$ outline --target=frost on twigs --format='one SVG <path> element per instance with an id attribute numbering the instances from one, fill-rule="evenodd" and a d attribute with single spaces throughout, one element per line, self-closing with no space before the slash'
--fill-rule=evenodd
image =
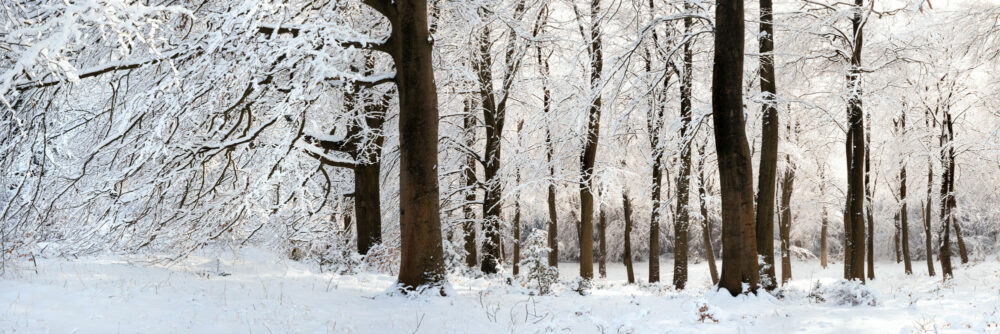
<path id="1" fill-rule="evenodd" d="M 526 287 L 535 289 L 530 294 L 546 295 L 552 292 L 552 285 L 556 283 L 558 279 L 558 270 L 548 265 L 548 254 L 550 249 L 547 245 L 548 234 L 545 230 L 537 229 L 531 233 L 525 244 L 524 257 L 519 263 L 520 268 L 524 274 L 521 277 Z"/>

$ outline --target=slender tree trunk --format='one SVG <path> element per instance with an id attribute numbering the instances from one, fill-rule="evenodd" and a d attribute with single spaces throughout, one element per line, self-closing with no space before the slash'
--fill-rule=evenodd
<path id="1" fill-rule="evenodd" d="M 828 229 L 829 222 L 826 204 L 821 202 L 822 207 L 821 210 L 821 218 L 820 259 L 822 268 L 827 269 L 829 252 Z M 820 175 L 820 197 L 825 199 L 825 186 L 826 182 L 825 177 L 825 166 L 821 166 L 819 171 Z"/>
<path id="2" fill-rule="evenodd" d="M 445 281 L 440 216 L 437 162 L 438 146 L 438 116 L 436 86 L 434 80 L 432 53 L 433 39 L 428 30 L 426 0 L 394 0 L 391 4 L 386 0 L 370 0 L 375 9 L 388 17 L 392 28 L 388 50 L 395 62 L 400 111 L 398 120 L 400 136 L 400 242 L 401 258 L 398 282 L 402 288 L 407 290 L 430 285 L 441 285 Z"/>
<path id="3" fill-rule="evenodd" d="M 941 263 L 943 279 L 946 280 L 953 277 L 953 273 L 951 261 L 950 228 L 950 224 L 952 221 L 952 214 L 951 209 L 953 197 L 953 179 L 954 167 L 952 141 L 953 137 L 951 122 L 951 115 L 946 112 L 944 118 L 940 140 L 942 166 L 941 199 L 941 212 L 940 216 L 941 226 L 939 253 L 939 258 Z"/>
<path id="4" fill-rule="evenodd" d="M 781 281 L 782 285 L 786 284 L 792 277 L 791 271 L 790 246 L 790 233 L 792 218 L 790 207 L 790 203 L 794 185 L 794 167 L 791 163 L 790 159 L 786 157 L 787 166 L 782 179 L 781 184 L 782 193 L 781 194 L 780 217 L 779 230 L 781 254 L 781 262 L 782 270 Z"/>
<path id="5" fill-rule="evenodd" d="M 900 242 L 905 274 L 909 275 L 912 274 L 912 263 L 910 255 L 909 246 L 908 217 L 906 183 L 907 185 L 906 164 L 904 159 L 900 172 L 900 202 L 901 202 L 899 215 L 900 217 Z M 906 133 L 905 112 L 902 112 L 898 125 L 902 138 L 906 138 Z"/>
<path id="6" fill-rule="evenodd" d="M 847 235 L 846 248 L 850 259 L 845 276 L 849 279 L 855 279 L 865 282 L 865 218 L 864 214 L 865 196 L 864 186 L 866 146 L 865 141 L 865 131 L 862 107 L 860 82 L 861 78 L 861 53 L 863 41 L 861 9 L 864 5 L 863 0 L 855 0 L 856 10 L 852 18 L 853 33 L 856 39 L 851 60 L 851 66 L 847 77 L 849 96 L 848 102 L 849 128 L 850 167 L 848 171 L 848 204 L 847 215 L 849 224 L 845 222 L 845 230 L 850 225 Z"/>
<path id="7" fill-rule="evenodd" d="M 660 235 L 659 226 L 663 171 L 662 166 L 663 152 L 663 148 L 660 142 L 664 112 L 663 107 L 654 99 L 650 111 L 647 115 L 647 130 L 649 133 L 652 158 L 651 203 L 651 208 L 649 238 L 649 271 L 648 278 L 650 283 L 659 282 L 659 261 L 660 247 L 659 243 Z M 651 56 L 647 50 L 646 72 L 651 74 Z"/>
<path id="8" fill-rule="evenodd" d="M 479 41 L 479 53 L 475 65 L 479 80 L 480 98 L 482 104 L 486 135 L 485 139 L 484 170 L 484 179 L 483 224 L 482 228 L 484 237 L 482 247 L 483 257 L 481 268 L 483 272 L 489 274 L 498 272 L 502 255 L 500 229 L 502 210 L 500 201 L 502 190 L 501 182 L 497 176 L 500 168 L 501 158 L 501 139 L 505 118 L 505 110 L 499 105 L 494 93 L 492 70 L 492 58 L 490 48 L 492 42 L 489 25 L 483 28 Z"/>
<path id="9" fill-rule="evenodd" d="M 680 159 L 676 192 L 677 203 L 676 210 L 677 214 L 674 226 L 674 255 L 673 282 L 675 289 L 680 290 L 684 289 L 688 278 L 689 228 L 690 223 L 689 204 L 691 169 L 691 155 L 690 144 L 694 137 L 689 132 L 691 120 L 691 90 L 693 78 L 693 57 L 690 38 L 683 46 L 683 59 L 680 88 L 680 112 L 681 126 L 679 134 L 681 138 Z M 685 35 L 691 32 L 692 18 L 685 18 L 683 22 Z M 692 5 L 685 2 L 685 10 L 692 11 Z"/>
<path id="10" fill-rule="evenodd" d="M 599 211 L 599 255 L 598 260 L 599 270 L 599 274 L 601 278 L 607 278 L 606 260 L 607 256 L 606 249 L 607 251 L 606 242 L 606 225 L 607 221 L 605 212 L 602 205 Z"/>
<path id="11" fill-rule="evenodd" d="M 590 57 L 591 61 L 591 91 L 594 96 L 588 112 L 587 130 L 583 153 L 581 157 L 581 183 L 580 188 L 581 210 L 581 223 L 580 276 L 588 280 L 593 278 L 593 228 L 594 208 L 592 186 L 592 179 L 598 143 L 601 108 L 601 89 L 603 85 L 601 77 L 603 65 L 603 58 L 601 49 L 600 8 L 599 0 L 592 0 L 591 5 Z"/>
<path id="12" fill-rule="evenodd" d="M 464 220 L 463 225 L 464 243 L 464 247 L 466 254 L 465 264 L 470 268 L 476 268 L 478 263 L 476 236 L 476 217 L 473 209 L 473 205 L 476 201 L 476 159 L 472 154 L 467 154 L 463 168 L 463 177 L 465 181 L 465 203 L 463 207 Z M 465 144 L 467 148 L 471 148 L 475 143 L 475 118 L 472 98 L 468 99 L 465 104 L 465 111 L 463 125 L 465 133 Z"/>
<path id="13" fill-rule="evenodd" d="M 772 0 L 760 0 L 760 7 L 759 39 L 760 57 L 760 85 L 763 98 L 762 107 L 762 131 L 760 165 L 758 181 L 756 223 L 756 233 L 757 253 L 762 257 L 764 264 L 761 274 L 768 277 L 761 277 L 761 281 L 765 289 L 769 291 L 777 287 L 774 263 L 774 220 L 776 188 L 777 152 L 779 137 L 779 121 L 775 100 L 776 88 L 773 50 L 774 36 L 772 6 Z"/>
<path id="14" fill-rule="evenodd" d="M 864 178 L 865 186 L 865 199 L 867 230 L 867 245 L 866 250 L 867 278 L 871 280 L 875 279 L 874 266 L 874 227 L 872 197 L 872 191 L 870 183 L 870 150 L 866 149 L 870 146 L 870 134 L 871 118 L 870 118 L 871 113 L 867 114 L 865 144 L 866 148 L 865 152 L 865 174 Z"/>
<path id="15" fill-rule="evenodd" d="M 635 283 L 635 279 L 633 269 L 633 260 L 631 246 L 632 218 L 632 212 L 631 203 L 627 193 L 627 190 L 623 189 L 623 201 L 624 221 L 625 225 L 624 232 L 624 264 L 626 268 L 628 284 L 632 284 Z"/>
<path id="16" fill-rule="evenodd" d="M 712 244 L 712 228 L 707 205 L 708 201 L 708 192 L 705 174 L 705 169 L 704 164 L 706 159 L 705 154 L 705 142 L 699 146 L 699 163 L 698 168 L 699 172 L 698 179 L 699 179 L 698 190 L 700 202 L 700 211 L 702 219 L 702 241 L 704 246 L 705 256 L 709 266 L 713 286 L 718 283 L 719 278 L 715 260 L 715 256 Z"/>
<path id="17" fill-rule="evenodd" d="M 549 167 L 549 179 L 547 189 L 547 206 L 549 218 L 548 227 L 548 246 L 551 250 L 548 254 L 548 265 L 552 267 L 558 267 L 558 243 L 557 239 L 558 235 L 557 223 L 558 219 L 556 208 L 555 185 L 554 181 L 555 177 L 555 167 L 552 160 L 554 153 L 554 145 L 552 139 L 551 130 L 547 123 L 545 136 L 546 148 L 546 161 Z M 547 58 L 544 58 L 540 47 L 537 48 L 538 61 L 542 68 L 543 82 L 543 112 L 548 116 L 551 108 L 551 92 L 548 84 L 549 66 Z"/>
<path id="18" fill-rule="evenodd" d="M 953 204 L 952 209 L 952 223 L 956 237 L 956 240 L 959 250 L 962 265 L 969 262 L 968 254 L 967 250 L 966 245 L 962 236 L 961 228 L 956 217 L 954 213 L 955 207 Z M 954 197 L 951 201 L 955 201 Z"/>
<path id="19" fill-rule="evenodd" d="M 713 119 L 721 189 L 723 262 L 719 287 L 726 289 L 734 296 L 743 292 L 743 285 L 748 283 L 750 291 L 756 291 L 759 280 L 754 218 L 753 177 L 749 146 L 746 139 L 745 122 L 743 116 L 742 82 L 744 50 L 744 0 L 718 0 L 716 10 L 716 27 L 712 89 Z"/>
<path id="20" fill-rule="evenodd" d="M 519 271 L 520 254 L 521 250 L 520 246 L 521 238 L 520 230 L 521 220 L 520 200 L 519 193 L 515 193 L 514 202 L 514 219 L 512 223 L 513 225 L 513 249 L 512 253 L 513 258 L 512 263 L 513 275 L 518 275 Z M 521 181 L 521 174 L 519 169 L 516 173 L 516 184 L 519 185 Z M 518 123 L 518 137 L 520 140 L 520 133 L 523 123 Z"/>

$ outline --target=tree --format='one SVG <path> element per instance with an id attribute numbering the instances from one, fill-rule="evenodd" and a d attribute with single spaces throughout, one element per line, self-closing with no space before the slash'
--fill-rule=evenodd
<path id="1" fill-rule="evenodd" d="M 777 287 L 774 264 L 774 243 L 773 239 L 776 186 L 779 121 L 776 102 L 776 84 L 774 62 L 774 34 L 772 0 L 760 0 L 760 21 L 759 25 L 760 33 L 759 43 L 760 51 L 760 83 L 762 98 L 762 130 L 760 168 L 758 178 L 757 206 L 756 219 L 755 223 L 757 252 L 762 257 L 764 266 L 762 274 L 770 278 L 761 278 L 766 290 L 770 291 Z"/>
<path id="2" fill-rule="evenodd" d="M 845 278 L 865 281 L 865 218 L 864 214 L 865 198 L 864 186 L 866 149 L 865 144 L 865 130 L 863 116 L 861 96 L 861 53 L 863 44 L 862 17 L 863 0 L 855 0 L 854 12 L 851 18 L 854 40 L 847 79 L 848 104 L 847 109 L 849 130 L 847 135 L 848 159 L 849 166 L 848 173 L 847 208 L 845 214 Z"/>
<path id="3" fill-rule="evenodd" d="M 759 278 L 754 223 L 754 210 L 752 176 L 752 168 L 743 115 L 742 82 L 744 47 L 744 4 L 742 0 L 718 0 L 716 10 L 716 26 L 714 60 L 712 83 L 712 102 L 714 130 L 719 169 L 722 212 L 722 225 L 723 263 L 719 287 L 727 289 L 734 296 L 743 292 L 743 283 L 749 284 L 750 291 L 756 291 Z"/>
<path id="4" fill-rule="evenodd" d="M 821 229 L 820 250 L 821 254 L 820 256 L 821 266 L 825 269 L 828 263 L 829 246 L 828 233 L 828 225 L 829 225 L 827 208 L 824 201 L 821 205 Z M 825 177 L 825 172 L 826 168 L 825 164 L 820 163 L 819 172 L 819 192 L 821 197 L 825 197 L 826 182 Z"/>
<path id="5" fill-rule="evenodd" d="M 900 210 L 898 214 L 900 226 L 899 225 L 900 235 L 899 243 L 904 265 L 904 272 L 908 275 L 912 274 L 912 265 L 910 256 L 909 245 L 908 220 L 907 199 L 906 186 L 907 182 L 906 167 L 906 159 L 901 162 L 899 177 L 899 201 Z M 894 124 L 896 129 L 897 134 L 901 139 L 906 138 L 906 111 L 904 104 L 904 108 L 901 112 L 898 120 L 894 120 Z"/>
<path id="6" fill-rule="evenodd" d="M 679 172 L 678 170 L 676 195 L 677 199 L 676 220 L 674 227 L 674 262 L 673 283 L 675 288 L 679 290 L 684 289 L 688 278 L 688 268 L 687 263 L 689 243 L 688 233 L 690 221 L 689 202 L 691 171 L 691 153 L 690 144 L 693 138 L 691 126 L 691 95 L 693 64 L 692 39 L 688 37 L 683 45 L 683 59 L 680 89 L 680 117 L 681 127 L 678 133 L 681 139 Z M 691 33 L 692 17 L 686 16 L 683 20 L 685 37 Z M 685 2 L 685 10 L 689 11 L 694 8 L 689 2 Z"/>
<path id="7" fill-rule="evenodd" d="M 600 0 L 592 0 L 590 13 L 591 25 L 589 40 L 590 68 L 591 103 L 588 109 L 588 119 L 583 151 L 581 157 L 580 192 L 581 209 L 580 218 L 581 235 L 580 242 L 580 276 L 588 280 L 593 278 L 593 233 L 594 203 L 592 186 L 594 167 L 598 145 L 601 109 L 601 89 L 603 85 L 601 78 L 603 67 L 603 57 L 601 47 Z"/>
<path id="8" fill-rule="evenodd" d="M 627 278 L 628 283 L 631 284 L 635 283 L 635 279 L 633 271 L 633 261 L 631 247 L 632 217 L 632 209 L 627 189 L 623 189 L 622 193 L 623 201 L 624 223 L 624 239 L 623 243 L 624 251 L 624 264 L 626 268 Z"/>
<path id="9" fill-rule="evenodd" d="M 779 231 L 781 255 L 781 265 L 782 269 L 781 282 L 784 286 L 792 276 L 791 272 L 790 233 L 792 222 L 791 205 L 791 199 L 794 188 L 795 172 L 795 166 L 790 157 L 786 154 L 786 164 L 781 181 L 781 201 L 779 209 L 780 213 L 779 222 Z"/>
<path id="10" fill-rule="evenodd" d="M 476 200 L 477 179 L 476 174 L 476 163 L 477 159 L 475 155 L 466 152 L 464 162 L 462 175 L 465 182 L 465 202 L 462 208 L 464 217 L 463 228 L 464 249 L 466 254 L 466 266 L 473 268 L 477 267 L 478 260 L 476 238 L 476 218 L 472 207 Z M 475 143 L 476 138 L 475 134 L 476 118 L 474 114 L 474 100 L 471 98 L 467 98 L 464 103 L 465 107 L 463 118 L 463 127 L 466 149 L 470 149 Z"/>
<path id="11" fill-rule="evenodd" d="M 698 193 L 700 201 L 700 211 L 702 222 L 701 228 L 702 230 L 702 240 L 704 247 L 705 254 L 709 267 L 712 284 L 718 284 L 719 278 L 715 260 L 715 256 L 712 244 L 712 227 L 711 220 L 709 216 L 708 206 L 710 186 L 705 174 L 706 169 L 705 164 L 707 158 L 705 154 L 705 148 L 707 145 L 707 139 L 698 146 L 698 154 L 699 158 L 698 167 Z"/>

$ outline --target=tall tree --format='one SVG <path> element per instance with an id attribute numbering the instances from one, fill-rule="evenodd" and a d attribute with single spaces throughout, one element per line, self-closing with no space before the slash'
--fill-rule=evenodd
<path id="1" fill-rule="evenodd" d="M 519 272 L 519 264 L 521 257 L 521 235 L 520 231 L 521 221 L 520 194 L 520 190 L 515 190 L 514 197 L 514 217 L 512 222 L 513 226 L 513 244 L 512 257 L 513 275 L 517 275 Z M 520 152 L 522 139 L 521 132 L 523 128 L 524 121 L 520 120 L 517 125 L 518 154 Z M 515 189 L 519 189 L 521 181 L 521 171 L 518 169 L 515 176 Z"/>
<path id="2" fill-rule="evenodd" d="M 907 200 L 906 183 L 907 185 L 906 164 L 906 159 L 903 159 L 900 167 L 899 180 L 899 192 L 900 210 L 898 214 L 899 218 L 900 251 L 901 251 L 904 264 L 904 272 L 908 275 L 912 274 L 912 264 L 910 256 L 909 245 L 908 220 Z M 901 112 L 898 120 L 893 122 L 897 130 L 897 134 L 901 140 L 905 140 L 906 136 L 906 113 L 904 108 Z"/>
<path id="3" fill-rule="evenodd" d="M 942 128 L 940 137 L 941 156 L 942 174 L 940 192 L 941 203 L 940 204 L 941 209 L 940 220 L 941 224 L 939 236 L 939 259 L 941 264 L 943 279 L 946 280 L 953 277 L 953 270 L 951 262 L 950 225 L 953 219 L 953 215 L 951 211 L 953 202 L 954 152 L 952 140 L 954 139 L 951 121 L 951 115 L 946 108 L 943 115 Z"/>
<path id="4" fill-rule="evenodd" d="M 722 225 L 723 263 L 719 287 L 727 289 L 734 296 L 742 293 L 744 284 L 748 284 L 750 291 L 756 291 L 759 278 L 754 221 L 753 177 L 749 146 L 747 142 L 743 106 L 742 88 L 744 45 L 744 2 L 740 0 L 717 0 L 715 45 L 712 84 L 712 99 L 714 131 L 719 170 L 723 227 Z"/>
<path id="5" fill-rule="evenodd" d="M 599 205 L 599 222 L 598 230 L 599 236 L 598 245 L 599 243 L 598 252 L 598 261 L 599 277 L 603 278 L 607 278 L 606 260 L 607 256 L 606 235 L 607 230 L 606 227 L 607 221 L 603 203 Z"/>
<path id="6" fill-rule="evenodd" d="M 554 267 L 558 267 L 558 243 L 557 239 L 558 233 L 557 225 L 558 217 L 556 209 L 555 181 L 555 166 L 552 160 L 554 153 L 554 145 L 549 122 L 547 121 L 545 131 L 546 161 L 549 168 L 549 179 L 547 183 L 547 205 L 549 220 L 547 227 L 548 246 L 550 250 L 548 253 L 548 265 Z M 549 85 L 549 66 L 548 57 L 543 56 L 542 48 L 537 45 L 536 50 L 539 65 L 541 68 L 542 79 L 543 103 L 543 112 L 550 117 L 551 105 L 551 91 Z M 545 27 L 544 23 L 547 18 L 547 14 L 542 14 L 542 23 L 538 27 Z M 543 13 L 548 13 L 543 8 Z"/>
<path id="7" fill-rule="evenodd" d="M 600 0 L 592 0 L 591 5 L 590 18 L 591 22 L 589 39 L 590 71 L 591 102 L 588 110 L 587 125 L 583 151 L 581 157 L 580 192 L 581 207 L 580 218 L 581 235 L 580 242 L 580 276 L 588 280 L 593 278 L 593 235 L 594 201 L 592 188 L 593 174 L 598 143 L 601 111 L 601 99 L 603 60 L 601 34 Z"/>
<path id="8" fill-rule="evenodd" d="M 826 268 L 828 264 L 829 247 L 828 232 L 828 228 L 829 222 L 827 209 L 825 201 L 820 201 L 821 209 L 821 227 L 820 250 L 821 253 L 820 258 L 822 268 Z M 824 164 L 821 163 L 819 169 L 819 187 L 820 197 L 825 199 L 825 190 L 826 185 L 825 172 L 826 168 Z"/>
<path id="9" fill-rule="evenodd" d="M 777 155 L 779 136 L 779 119 L 775 100 L 776 86 L 773 49 L 774 45 L 773 12 L 771 0 L 760 0 L 760 7 L 759 39 L 760 59 L 760 83 L 762 98 L 762 129 L 760 167 L 758 178 L 757 207 L 755 227 L 757 253 L 762 256 L 763 262 L 762 275 L 768 276 L 761 278 L 763 286 L 769 292 L 777 287 L 774 264 L 774 244 L 773 240 L 777 166 Z"/>
<path id="10" fill-rule="evenodd" d="M 477 180 L 476 175 L 476 165 L 477 157 L 468 151 L 464 160 L 463 172 L 463 176 L 465 183 L 465 202 L 463 206 L 464 221 L 463 222 L 464 247 L 466 255 L 465 264 L 470 268 L 476 268 L 478 263 L 476 236 L 476 217 L 473 209 L 473 205 L 476 201 Z M 476 137 L 475 138 L 476 118 L 474 112 L 474 99 L 468 97 L 465 102 L 465 108 L 463 120 L 463 124 L 466 148 L 471 149 L 475 143 Z"/>
<path id="11" fill-rule="evenodd" d="M 627 189 L 623 189 L 622 195 L 623 197 L 624 229 L 624 240 L 623 244 L 624 250 L 624 264 L 626 268 L 627 278 L 628 283 L 631 284 L 635 283 L 635 279 L 633 269 L 633 260 L 631 246 L 632 216 L 632 208 Z"/>
<path id="12" fill-rule="evenodd" d="M 682 47 L 683 51 L 683 59 L 680 88 L 680 115 L 681 127 L 679 133 L 681 140 L 679 169 L 677 178 L 676 199 L 677 197 L 676 218 L 674 226 L 674 258 L 673 283 L 675 288 L 679 290 L 684 289 L 688 276 L 688 263 L 689 239 L 688 234 L 690 221 L 689 204 L 691 169 L 691 153 L 690 144 L 693 138 L 691 126 L 692 100 L 691 91 L 693 76 L 693 55 L 691 38 L 687 38 Z M 683 22 L 685 36 L 691 35 L 692 18 L 686 15 Z M 690 11 L 694 8 L 689 2 L 685 2 L 685 10 Z"/>
<path id="13" fill-rule="evenodd" d="M 779 232 L 781 256 L 781 265 L 782 269 L 781 276 L 781 281 L 782 285 L 786 284 L 792 277 L 791 271 L 790 234 L 792 219 L 790 204 L 792 195 L 794 189 L 795 167 L 790 157 L 786 155 L 786 164 L 781 181 L 781 196 L 779 222 Z"/>
<path id="14" fill-rule="evenodd" d="M 715 260 L 715 256 L 712 244 L 712 225 L 709 216 L 708 206 L 709 186 L 705 173 L 705 163 L 707 159 L 705 155 L 705 148 L 707 145 L 707 139 L 698 146 L 698 154 L 699 158 L 698 167 L 698 193 L 700 201 L 700 210 L 702 221 L 701 230 L 702 228 L 702 240 L 704 247 L 705 254 L 709 267 L 712 284 L 718 284 L 719 278 Z"/>
<path id="15" fill-rule="evenodd" d="M 389 19 L 391 26 L 391 34 L 384 47 L 393 58 L 396 68 L 396 82 L 399 94 L 400 205 L 400 244 L 401 258 L 398 282 L 403 289 L 415 289 L 422 286 L 441 285 L 445 279 L 440 213 L 437 163 L 438 145 L 438 109 L 432 57 L 433 38 L 428 31 L 426 0 L 365 0 L 365 3 Z"/>
<path id="16" fill-rule="evenodd" d="M 862 8 L 864 8 L 864 0 L 855 0 L 855 8 L 851 19 L 854 39 L 847 80 L 848 105 L 847 109 L 849 129 L 847 141 L 849 158 L 847 204 L 845 215 L 845 278 L 865 281 L 865 218 L 864 214 L 865 196 L 864 186 L 866 149 L 865 144 L 865 130 L 863 116 L 861 96 L 861 54 L 863 43 Z"/>
<path id="17" fill-rule="evenodd" d="M 867 278 L 871 280 L 875 279 L 874 268 L 874 228 L 872 196 L 872 186 L 870 181 L 871 175 L 870 167 L 871 163 L 870 158 L 870 150 L 866 149 L 864 161 L 865 167 L 864 185 L 865 189 L 865 203 L 867 234 L 866 250 Z M 867 113 L 865 141 L 865 148 L 870 147 L 870 139 L 871 113 Z"/>
<path id="18" fill-rule="evenodd" d="M 516 33 L 512 27 L 508 35 L 504 70 L 499 93 L 494 91 L 492 68 L 493 61 L 490 48 L 492 44 L 490 26 L 485 25 L 479 38 L 479 54 L 475 65 L 478 78 L 486 133 L 484 161 L 484 184 L 485 188 L 483 206 L 483 259 L 481 265 L 483 273 L 497 273 L 502 260 L 501 229 L 501 218 L 502 212 L 501 201 L 503 189 L 499 174 L 501 163 L 501 148 L 503 129 L 505 123 L 510 92 L 516 73 L 520 66 L 521 53 L 517 53 L 516 40 Z M 524 0 L 518 0 L 514 10 L 514 19 L 520 21 L 525 10 Z M 480 8 L 484 14 L 488 9 Z"/>

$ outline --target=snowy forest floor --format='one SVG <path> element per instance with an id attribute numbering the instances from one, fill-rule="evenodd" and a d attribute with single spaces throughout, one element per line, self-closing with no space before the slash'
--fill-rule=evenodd
<path id="1" fill-rule="evenodd" d="M 607 280 L 596 280 L 590 295 L 582 296 L 561 284 L 553 296 L 530 296 L 521 285 L 507 285 L 503 279 L 449 276 L 449 297 L 388 295 L 395 278 L 385 274 L 336 275 L 259 250 L 242 250 L 239 254 L 205 252 L 168 267 L 111 257 L 38 260 L 37 275 L 32 264 L 21 264 L 17 274 L 0 279 L 0 332 L 107 333 L 508 333 L 564 332 L 576 333 L 1000 333 L 1000 261 L 993 255 L 988 261 L 957 267 L 954 280 L 944 285 L 938 277 L 926 276 L 926 262 L 914 261 L 914 275 L 905 277 L 901 263 L 877 262 L 877 280 L 867 284 L 877 299 L 877 305 L 839 305 L 836 289 L 817 294 L 814 286 L 833 287 L 842 275 L 842 264 L 836 263 L 822 270 L 817 261 L 793 261 L 794 278 L 783 291 L 781 299 L 768 294 L 735 297 L 711 291 L 707 263 L 691 264 L 689 289 L 678 292 L 669 287 L 672 260 L 661 261 L 664 285 L 625 285 L 624 266 L 610 263 Z M 559 266 L 564 281 L 577 276 L 578 264 L 565 262 Z M 636 263 L 636 278 L 646 280 L 646 263 Z M 839 292 L 851 295 L 865 289 L 845 288 Z"/>

